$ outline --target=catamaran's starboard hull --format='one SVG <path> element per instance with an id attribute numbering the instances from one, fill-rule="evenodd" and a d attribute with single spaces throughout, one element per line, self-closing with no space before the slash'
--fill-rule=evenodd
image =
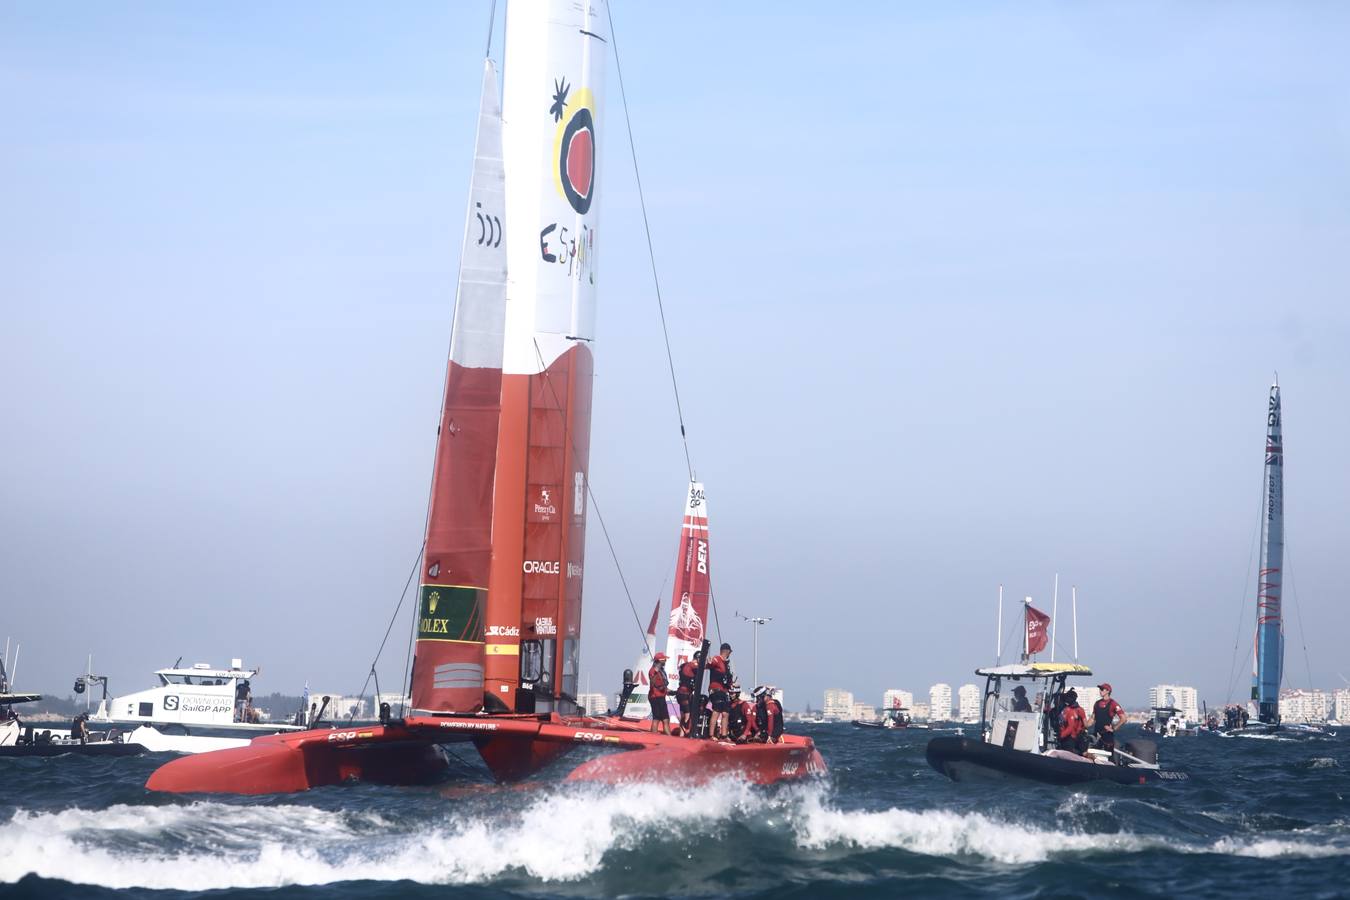
<path id="1" fill-rule="evenodd" d="M 941 737 L 930 740 L 926 753 L 929 764 L 936 770 L 958 782 L 979 780 L 1021 779 L 1060 785 L 1071 785 L 1103 780 L 1124 784 L 1136 784 L 1160 780 L 1183 780 L 1188 777 L 1185 773 L 1151 768 L 1102 764 L 1086 761 L 1082 762 L 1017 750 L 962 737 Z"/>
<path id="2" fill-rule="evenodd" d="M 446 764 L 436 745 L 472 741 L 498 781 L 518 781 L 532 776 L 579 745 L 618 751 L 582 763 L 567 776 L 567 780 L 617 783 L 659 780 L 698 783 L 722 777 L 737 777 L 759 785 L 814 777 L 825 773 L 825 763 L 809 738 L 786 734 L 782 743 L 738 745 L 655 734 L 619 719 L 505 715 L 501 716 L 419 716 L 385 725 L 340 729 L 321 729 L 258 738 L 247 746 L 174 759 L 154 772 L 145 786 L 151 790 L 181 793 L 267 794 L 292 792 L 350 781 L 401 784 L 425 782 L 443 773 Z"/>

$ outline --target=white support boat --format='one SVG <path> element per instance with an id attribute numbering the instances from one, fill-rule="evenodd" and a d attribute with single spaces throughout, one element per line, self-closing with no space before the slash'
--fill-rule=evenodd
<path id="1" fill-rule="evenodd" d="M 244 667 L 241 659 L 232 659 L 230 668 L 216 668 L 204 662 L 187 667 L 173 666 L 155 670 L 158 686 L 142 691 L 110 699 L 105 695 L 89 722 L 105 728 L 123 730 L 127 743 L 136 743 L 152 751 L 191 753 L 245 746 L 255 737 L 303 729 L 305 725 L 280 724 L 262 721 L 259 712 L 252 707 L 251 681 L 258 673 L 258 669 Z"/>

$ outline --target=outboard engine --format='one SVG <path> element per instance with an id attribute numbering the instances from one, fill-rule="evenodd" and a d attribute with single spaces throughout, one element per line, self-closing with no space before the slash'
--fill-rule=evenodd
<path id="1" fill-rule="evenodd" d="M 630 669 L 625 669 L 623 673 L 623 680 L 619 703 L 617 708 L 616 715 L 621 718 L 625 714 L 626 707 L 637 684 L 633 671 Z"/>
<path id="2" fill-rule="evenodd" d="M 1121 750 L 1126 753 L 1148 764 L 1157 765 L 1157 746 L 1156 741 L 1141 739 L 1123 743 Z"/>

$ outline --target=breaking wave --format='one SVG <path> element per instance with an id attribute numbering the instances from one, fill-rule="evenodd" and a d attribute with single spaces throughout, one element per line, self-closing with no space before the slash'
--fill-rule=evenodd
<path id="1" fill-rule="evenodd" d="M 938 860 L 1029 866 L 1055 857 L 1156 851 L 1266 858 L 1347 856 L 1350 847 L 1301 834 L 1285 839 L 1227 837 L 1195 844 L 1122 830 L 1100 833 L 1074 829 L 1074 811 L 1099 815 L 1110 802 L 1075 796 L 1068 800 L 1068 824 L 1063 830 L 997 814 L 936 809 L 849 810 L 838 807 L 823 784 L 768 791 L 730 782 L 691 790 L 654 785 L 636 785 L 615 789 L 568 785 L 515 792 L 489 791 L 472 798 L 430 796 L 431 815 L 400 816 L 397 809 L 377 811 L 331 810 L 303 804 L 240 805 L 210 801 L 161 806 L 117 805 L 100 810 L 18 811 L 0 829 L 0 883 L 11 883 L 29 875 L 115 888 L 201 890 L 403 880 L 450 885 L 518 881 L 572 883 L 601 873 L 618 855 L 657 848 L 683 859 L 691 842 L 701 852 L 713 852 L 729 841 L 792 857 L 895 851 Z M 672 850 L 672 834 L 686 844 Z"/>

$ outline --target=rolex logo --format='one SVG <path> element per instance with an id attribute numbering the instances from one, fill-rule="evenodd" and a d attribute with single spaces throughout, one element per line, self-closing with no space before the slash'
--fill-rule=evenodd
<path id="1" fill-rule="evenodd" d="M 429 595 L 429 605 L 428 612 L 433 615 L 436 611 L 440 596 L 438 591 L 432 591 Z"/>

